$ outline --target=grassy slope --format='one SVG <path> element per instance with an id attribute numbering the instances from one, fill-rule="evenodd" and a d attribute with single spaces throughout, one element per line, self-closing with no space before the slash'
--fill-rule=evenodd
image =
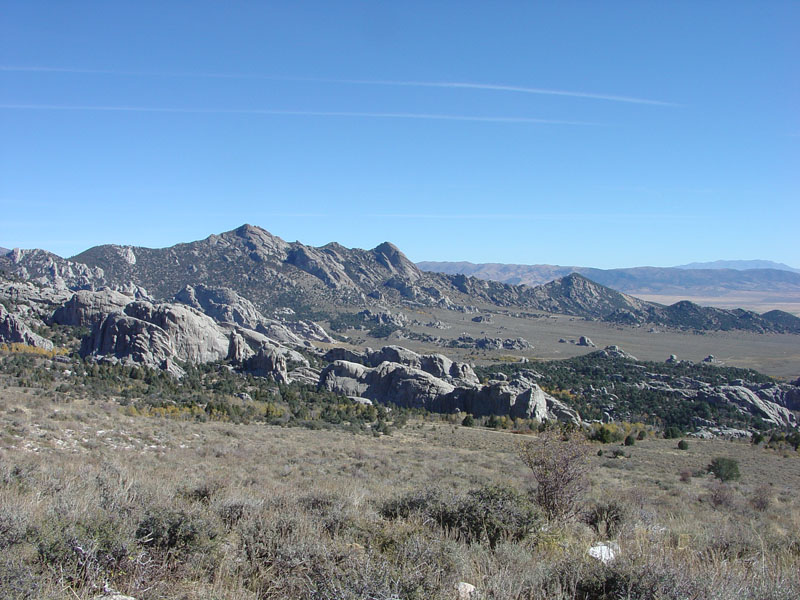
<path id="1" fill-rule="evenodd" d="M 484 541 L 470 543 L 418 516 L 390 521 L 378 512 L 384 502 L 409 492 L 438 488 L 448 495 L 496 482 L 525 491 L 529 477 L 515 453 L 522 436 L 440 422 L 415 422 L 389 436 L 284 428 L 254 423 L 199 422 L 125 415 L 117 401 L 107 398 L 62 400 L 51 388 L 19 388 L 15 377 L 3 376 L 0 391 L 0 597 L 91 598 L 105 584 L 139 598 L 454 598 L 454 583 L 469 580 L 488 598 L 610 598 L 614 597 L 793 598 L 799 595 L 800 539 L 800 453 L 761 448 L 738 442 L 690 441 L 688 451 L 677 451 L 676 440 L 645 439 L 624 450 L 631 458 L 608 458 L 615 446 L 604 446 L 604 456 L 591 456 L 592 485 L 587 505 L 615 503 L 624 511 L 621 529 L 610 536 L 621 545 L 621 558 L 606 568 L 585 554 L 590 543 L 610 537 L 580 523 L 538 523 L 524 540 L 502 542 L 493 549 Z M 680 472 L 700 472 L 714 455 L 738 459 L 742 480 L 720 491 L 706 475 L 680 481 Z M 759 494 L 768 500 L 765 510 L 756 510 L 749 501 Z"/>

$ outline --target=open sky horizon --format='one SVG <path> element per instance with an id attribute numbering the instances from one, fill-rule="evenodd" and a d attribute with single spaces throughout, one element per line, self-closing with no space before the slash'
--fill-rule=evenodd
<path id="1" fill-rule="evenodd" d="M 391 240 L 413 261 L 575 265 L 595 267 L 669 266 L 722 259 L 767 259 L 800 268 L 800 110 L 800 2 L 609 3 L 359 2 L 57 2 L 0 0 L 0 247 L 43 248 L 67 258 L 99 243 L 160 247 L 201 239 L 250 222 L 288 240 L 319 246 L 331 241 L 366 249 Z"/>

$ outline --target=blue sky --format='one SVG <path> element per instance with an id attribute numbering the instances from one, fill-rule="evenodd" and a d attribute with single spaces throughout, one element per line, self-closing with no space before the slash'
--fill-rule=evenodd
<path id="1" fill-rule="evenodd" d="M 800 35 L 800 2 L 403 2 L 31 2 L 0 2 L 0 247 L 42 247 L 66 257 L 102 242 L 158 247 L 203 238 L 250 222 L 286 239 L 320 246 L 330 241 L 366 248 L 391 240 L 413 260 L 570 264 L 601 267 L 666 266 L 704 260 L 765 258 L 800 267 Z"/>

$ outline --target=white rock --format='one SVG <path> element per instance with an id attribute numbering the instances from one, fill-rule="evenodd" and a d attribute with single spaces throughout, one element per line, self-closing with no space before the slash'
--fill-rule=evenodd
<path id="1" fill-rule="evenodd" d="M 613 561 L 620 550 L 619 545 L 614 542 L 602 542 L 589 547 L 588 554 L 594 558 L 601 561 L 603 564 L 607 564 Z"/>
<path id="2" fill-rule="evenodd" d="M 457 591 L 459 600 L 476 600 L 478 597 L 478 592 L 475 586 L 469 583 L 465 582 L 459 582 L 456 586 Z"/>

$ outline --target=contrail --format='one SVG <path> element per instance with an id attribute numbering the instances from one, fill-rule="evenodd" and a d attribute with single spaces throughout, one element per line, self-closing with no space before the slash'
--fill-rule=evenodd
<path id="1" fill-rule="evenodd" d="M 69 111 L 123 112 L 191 114 L 216 114 L 317 117 L 340 117 L 390 119 L 405 119 L 459 121 L 497 123 L 565 125 L 576 126 L 602 124 L 592 122 L 515 117 L 478 116 L 422 113 L 378 112 L 291 110 L 269 109 L 225 109 L 203 108 L 178 108 L 127 106 L 55 105 L 32 104 L 0 104 L 0 109 L 10 110 Z"/>
<path id="2" fill-rule="evenodd" d="M 562 96 L 638 104 L 643 104 L 674 107 L 679 105 L 667 102 L 633 97 L 592 93 L 506 85 L 465 82 L 436 82 L 414 81 L 368 80 L 323 80 L 333 83 L 347 83 L 365 85 L 376 85 L 414 87 L 421 87 L 482 90 L 512 92 L 528 94 Z"/>
<path id="3" fill-rule="evenodd" d="M 465 89 L 569 97 L 636 104 L 672 107 L 679 107 L 679 104 L 657 100 L 626 96 L 531 87 L 474 82 L 446 81 L 420 81 L 314 78 L 277 76 L 241 73 L 211 73 L 128 71 L 100 70 L 95 69 L 0 65 L 0 71 L 17 72 L 63 73 L 138 76 L 233 79 L 282 81 L 309 82 L 361 85 Z"/>

